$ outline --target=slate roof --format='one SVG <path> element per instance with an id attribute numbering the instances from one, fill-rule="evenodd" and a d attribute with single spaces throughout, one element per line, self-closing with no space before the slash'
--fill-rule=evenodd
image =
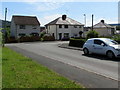
<path id="1" fill-rule="evenodd" d="M 110 25 L 105 23 L 105 22 L 100 21 L 100 22 L 94 25 L 93 28 L 112 28 L 112 26 L 110 26 Z"/>
<path id="2" fill-rule="evenodd" d="M 36 16 L 14 16 L 12 17 L 13 19 L 15 24 L 22 25 L 40 25 L 40 24 Z"/>
<path id="3" fill-rule="evenodd" d="M 68 17 L 67 16 L 65 20 L 62 19 L 62 17 L 60 17 L 56 19 L 45 25 L 84 25 L 79 22 L 72 19 Z"/>

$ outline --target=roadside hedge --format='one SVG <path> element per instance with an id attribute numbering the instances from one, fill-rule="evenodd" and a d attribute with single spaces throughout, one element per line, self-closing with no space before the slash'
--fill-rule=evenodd
<path id="1" fill-rule="evenodd" d="M 120 44 L 120 35 L 114 35 L 112 39 L 116 41 Z"/>
<path id="2" fill-rule="evenodd" d="M 77 47 L 81 47 L 81 49 L 86 41 L 86 39 L 77 39 L 71 38 L 69 42 L 69 46 Z"/>
<path id="3" fill-rule="evenodd" d="M 27 42 L 40 41 L 40 37 L 38 36 L 24 36 L 20 37 L 19 39 L 17 39 L 14 37 L 8 37 L 6 41 L 6 43 L 12 43 L 23 42 Z"/>
<path id="4" fill-rule="evenodd" d="M 55 41 L 55 38 L 52 36 L 43 36 L 42 41 Z"/>
<path id="5" fill-rule="evenodd" d="M 23 36 L 25 37 L 21 37 L 17 40 L 20 42 L 31 42 L 36 41 L 40 41 L 40 37 L 38 36 L 29 36 L 31 37 L 27 36 Z"/>
<path id="6" fill-rule="evenodd" d="M 14 38 L 16 37 L 8 37 L 5 43 L 17 43 L 18 41 Z"/>

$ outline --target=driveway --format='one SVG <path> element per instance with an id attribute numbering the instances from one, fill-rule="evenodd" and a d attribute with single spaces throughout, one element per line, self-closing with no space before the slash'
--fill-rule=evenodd
<path id="1" fill-rule="evenodd" d="M 25 55 L 37 60 L 40 63 L 44 62 L 43 64 L 51 68 L 57 72 L 61 74 L 70 78 L 71 79 L 83 84 L 84 86 L 89 87 L 96 88 L 94 87 L 101 88 L 117 88 L 118 86 L 118 62 L 120 61 L 114 60 L 116 61 L 109 60 L 103 56 L 96 56 L 98 55 L 90 56 L 85 56 L 82 51 L 76 50 L 67 49 L 61 48 L 58 47 L 58 44 L 67 43 L 69 42 L 34 42 L 32 43 L 25 43 L 9 44 L 5 45 L 9 47 L 10 47 L 15 50 L 19 52 L 24 54 Z M 49 63 L 50 63 L 53 62 L 54 66 L 51 67 Z M 44 60 L 45 61 L 40 61 L 40 59 Z M 48 63 L 47 65 L 44 63 Z M 65 71 L 66 70 L 68 71 Z"/>

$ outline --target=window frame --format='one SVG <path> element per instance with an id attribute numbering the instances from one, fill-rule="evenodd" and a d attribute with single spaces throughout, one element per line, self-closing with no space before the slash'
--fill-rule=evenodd
<path id="1" fill-rule="evenodd" d="M 37 29 L 37 27 L 38 26 L 34 25 L 33 24 L 32 29 Z"/>
<path id="2" fill-rule="evenodd" d="M 102 44 L 106 45 L 105 44 L 103 41 L 99 40 L 94 40 L 93 44 L 94 43 L 96 45 L 104 45 Z M 96 43 L 96 41 L 97 41 L 97 42 Z M 99 41 L 99 42 L 98 43 L 98 41 Z"/>
<path id="3" fill-rule="evenodd" d="M 68 29 L 68 25 L 64 25 L 64 28 Z"/>
<path id="4" fill-rule="evenodd" d="M 59 28 L 62 28 L 62 25 L 59 25 Z"/>
<path id="5" fill-rule="evenodd" d="M 19 25 L 19 29 L 26 29 L 26 25 Z"/>

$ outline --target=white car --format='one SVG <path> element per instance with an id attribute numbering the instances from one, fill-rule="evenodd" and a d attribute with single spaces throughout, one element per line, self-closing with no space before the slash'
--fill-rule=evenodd
<path id="1" fill-rule="evenodd" d="M 116 41 L 106 38 L 90 38 L 92 39 L 88 39 L 83 46 L 83 50 L 84 54 L 87 54 L 85 55 L 93 53 L 105 55 L 109 58 L 120 57 L 120 46 Z"/>

